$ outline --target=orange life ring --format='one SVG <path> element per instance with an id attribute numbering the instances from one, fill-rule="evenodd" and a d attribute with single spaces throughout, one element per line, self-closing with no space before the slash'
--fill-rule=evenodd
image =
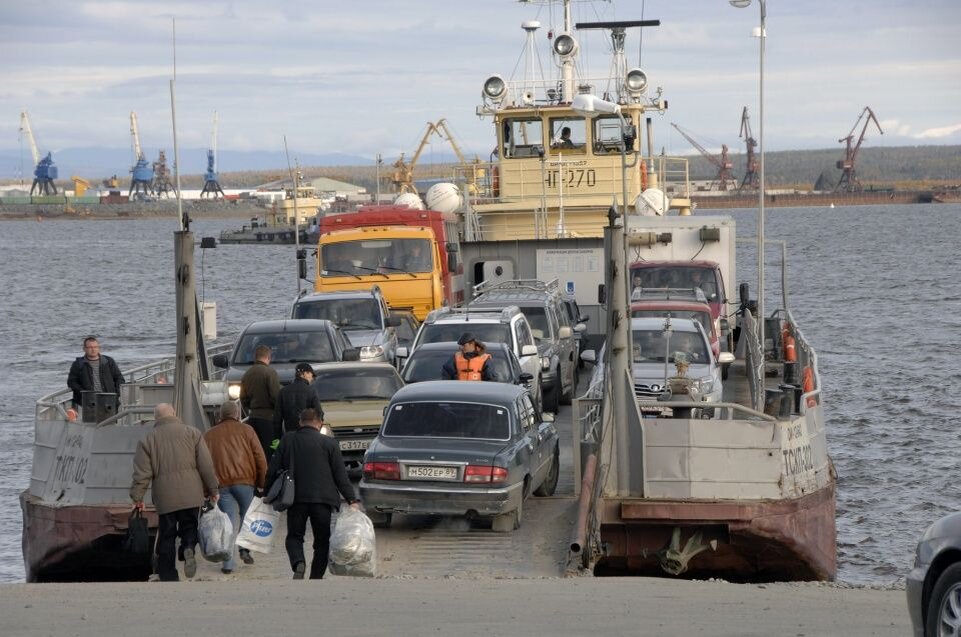
<path id="1" fill-rule="evenodd" d="M 68 408 L 66 411 L 66 415 L 68 422 L 74 422 L 78 419 L 78 414 L 76 410 L 72 408 Z"/>
<path id="2" fill-rule="evenodd" d="M 493 166 L 491 172 L 491 181 L 492 193 L 494 197 L 499 197 L 499 170 L 498 166 Z"/>
<path id="3" fill-rule="evenodd" d="M 648 179 L 648 170 L 647 165 L 645 161 L 641 160 L 639 163 L 641 186 L 641 190 L 643 191 L 647 189 Z"/>
<path id="4" fill-rule="evenodd" d="M 794 337 L 788 334 L 784 338 L 784 360 L 787 362 L 797 362 L 796 345 Z"/>
<path id="5" fill-rule="evenodd" d="M 813 371 L 811 367 L 805 367 L 802 373 L 802 390 L 804 394 L 806 394 L 814 390 L 814 382 Z M 807 406 L 812 407 L 816 405 L 818 401 L 812 396 L 807 397 Z"/>

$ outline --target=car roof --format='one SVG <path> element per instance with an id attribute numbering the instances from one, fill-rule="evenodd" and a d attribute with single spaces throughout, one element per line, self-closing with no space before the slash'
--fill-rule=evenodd
<path id="1" fill-rule="evenodd" d="M 651 330 L 662 331 L 666 319 L 660 317 L 640 317 L 631 319 L 631 330 Z M 671 325 L 675 331 L 694 332 L 699 332 L 698 328 L 699 324 L 693 319 L 679 318 L 671 318 Z"/>
<path id="2" fill-rule="evenodd" d="M 640 310 L 649 310 L 666 311 L 670 310 L 683 311 L 697 311 L 710 313 L 712 308 L 706 303 L 668 300 L 660 300 L 652 299 L 643 301 L 633 301 L 631 304 L 631 311 Z"/>
<path id="3" fill-rule="evenodd" d="M 343 362 L 313 363 L 314 373 L 332 371 L 350 371 L 355 372 L 359 370 L 370 370 L 372 369 L 384 371 L 392 371 L 396 372 L 396 368 L 391 363 L 384 362 L 341 361 Z"/>
<path id="4" fill-rule="evenodd" d="M 440 401 L 457 402 L 476 402 L 480 401 L 505 406 L 511 405 L 519 394 L 526 392 L 525 387 L 496 382 L 474 381 L 425 381 L 407 385 L 396 392 L 390 402 L 407 402 Z"/>
<path id="5" fill-rule="evenodd" d="M 297 303 L 311 302 L 332 299 L 351 299 L 372 298 L 379 295 L 379 292 L 375 292 L 372 288 L 368 290 L 340 290 L 324 292 L 316 292 L 305 295 L 296 300 Z"/>
<path id="6" fill-rule="evenodd" d="M 251 323 L 243 330 L 244 335 L 251 334 L 279 333 L 282 332 L 294 333 L 327 331 L 337 329 L 331 321 L 322 319 L 287 319 L 283 320 L 275 320 L 259 321 Z"/>
<path id="7" fill-rule="evenodd" d="M 426 352 L 439 351 L 453 352 L 459 350 L 459 345 L 453 341 L 443 341 L 439 342 L 425 343 L 415 349 L 411 354 L 412 357 L 422 350 Z M 501 350 L 507 352 L 512 352 L 511 348 L 506 343 L 484 343 L 486 350 Z"/>

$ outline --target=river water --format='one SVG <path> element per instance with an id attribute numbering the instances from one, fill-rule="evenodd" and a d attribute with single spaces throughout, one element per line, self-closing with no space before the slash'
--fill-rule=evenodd
<path id="1" fill-rule="evenodd" d="M 954 239 L 961 235 L 961 205 L 911 205 L 767 209 L 766 236 L 788 241 L 789 303 L 800 327 L 818 352 L 825 397 L 829 447 L 838 472 L 838 524 L 839 580 L 859 584 L 893 584 L 910 569 L 916 538 L 931 521 L 959 507 L 953 484 L 961 419 L 961 393 L 952 386 L 961 376 L 957 353 L 948 347 L 961 328 L 961 285 L 954 281 Z M 0 359 L 7 361 L 0 392 L 0 582 L 24 581 L 18 494 L 29 485 L 35 399 L 64 387 L 69 366 L 87 334 L 99 335 L 103 350 L 126 368 L 174 354 L 173 219 L 103 221 L 52 220 L 0 222 L 0 254 L 7 297 L 0 304 Z M 297 291 L 293 246 L 220 246 L 197 257 L 198 293 L 217 303 L 220 339 L 232 337 L 249 321 L 284 316 Z M 766 262 L 767 311 L 779 300 L 780 250 L 769 246 Z M 752 245 L 738 245 L 738 281 L 756 282 L 756 255 Z M 196 221 L 193 228 L 197 238 L 241 225 L 239 220 Z M 754 234 L 756 210 L 733 210 L 740 237 Z"/>

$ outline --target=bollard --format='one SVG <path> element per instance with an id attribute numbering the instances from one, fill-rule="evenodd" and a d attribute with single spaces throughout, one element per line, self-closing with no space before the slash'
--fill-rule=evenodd
<path id="1" fill-rule="evenodd" d="M 764 413 L 767 415 L 777 417 L 780 411 L 781 400 L 782 394 L 781 390 L 773 388 L 765 388 L 765 394 Z"/>
<path id="2" fill-rule="evenodd" d="M 96 392 L 91 390 L 92 391 L 81 391 L 81 418 L 83 423 L 96 423 Z"/>
<path id="3" fill-rule="evenodd" d="M 96 394 L 95 408 L 96 418 L 94 422 L 99 423 L 104 421 L 115 415 L 117 410 L 118 398 L 116 393 L 101 392 Z"/>
<path id="4" fill-rule="evenodd" d="M 781 418 L 787 419 L 791 417 L 794 404 L 794 385 L 786 384 L 782 384 L 777 388 L 782 392 L 779 416 Z"/>
<path id="5" fill-rule="evenodd" d="M 783 373 L 784 383 L 792 385 L 798 384 L 798 362 L 785 362 L 783 365 Z"/>

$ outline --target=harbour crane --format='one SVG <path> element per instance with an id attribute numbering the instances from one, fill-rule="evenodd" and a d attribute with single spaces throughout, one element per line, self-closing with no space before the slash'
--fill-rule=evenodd
<path id="1" fill-rule="evenodd" d="M 442 118 L 435 123 L 428 122 L 417 149 L 409 162 L 405 162 L 403 153 L 393 165 L 394 171 L 392 175 L 392 182 L 397 193 L 411 192 L 416 194 L 416 189 L 413 183 L 413 172 L 419 158 L 433 133 L 450 144 L 458 160 L 462 164 L 468 163 L 454 139 L 446 124 L 446 119 Z M 468 189 L 474 188 L 473 184 L 476 180 L 475 172 L 482 171 L 482 168 L 472 172 Z M 475 159 L 474 163 L 479 163 L 479 159 Z"/>
<path id="2" fill-rule="evenodd" d="M 128 191 L 128 197 L 133 196 L 140 199 L 145 199 L 153 193 L 153 185 L 154 171 L 152 166 L 146 159 L 141 146 L 136 114 L 132 111 L 130 115 L 130 128 L 136 164 L 130 169 L 132 176 L 130 187 Z"/>
<path id="3" fill-rule="evenodd" d="M 715 156 L 709 152 L 700 144 L 687 132 L 676 124 L 671 122 L 671 125 L 709 161 L 713 165 L 717 168 L 717 172 L 711 183 L 711 190 L 728 191 L 728 182 L 732 182 L 736 184 L 737 180 L 732 173 L 733 164 L 729 157 L 729 150 L 727 144 L 722 144 L 722 148 L 720 157 Z"/>
<path id="4" fill-rule="evenodd" d="M 81 177 L 75 175 L 70 177 L 74 185 L 74 197 L 83 197 L 91 185 L 89 181 Z"/>
<path id="5" fill-rule="evenodd" d="M 218 180 L 218 174 L 216 168 L 217 135 L 218 121 L 218 115 L 215 110 L 211 140 L 211 145 L 207 152 L 207 168 L 204 179 L 204 185 L 200 196 L 203 198 L 210 196 L 214 198 L 225 197 L 225 194 Z"/>
<path id="6" fill-rule="evenodd" d="M 27 112 L 21 111 L 20 133 L 28 140 L 34 164 L 34 177 L 30 191 L 31 197 L 36 192 L 40 195 L 57 195 L 57 190 L 55 181 L 58 177 L 58 170 L 52 158 L 52 153 L 48 152 L 42 159 L 34 137 Z"/>
<path id="7" fill-rule="evenodd" d="M 869 124 L 873 121 L 880 134 L 884 134 L 878 121 L 870 107 L 866 106 L 847 136 L 838 140 L 846 144 L 845 159 L 838 161 L 836 165 L 838 169 L 842 170 L 842 174 L 833 192 L 860 192 L 862 187 L 856 175 L 855 163 L 858 152 L 865 138 Z M 854 134 L 863 119 L 864 124 L 856 144 L 852 144 Z"/>
<path id="8" fill-rule="evenodd" d="M 153 162 L 154 179 L 153 180 L 153 188 L 158 197 L 163 197 L 170 198 L 171 191 L 176 195 L 176 190 L 170 178 L 170 172 L 168 168 L 164 149 L 160 150 L 157 161 Z"/>
<path id="9" fill-rule="evenodd" d="M 758 163 L 754 148 L 757 147 L 757 142 L 753 136 L 751 128 L 747 106 L 745 106 L 742 113 L 741 126 L 739 136 L 744 139 L 746 148 L 746 164 L 744 177 L 738 189 L 739 191 L 748 190 L 757 190 L 759 187 Z"/>

